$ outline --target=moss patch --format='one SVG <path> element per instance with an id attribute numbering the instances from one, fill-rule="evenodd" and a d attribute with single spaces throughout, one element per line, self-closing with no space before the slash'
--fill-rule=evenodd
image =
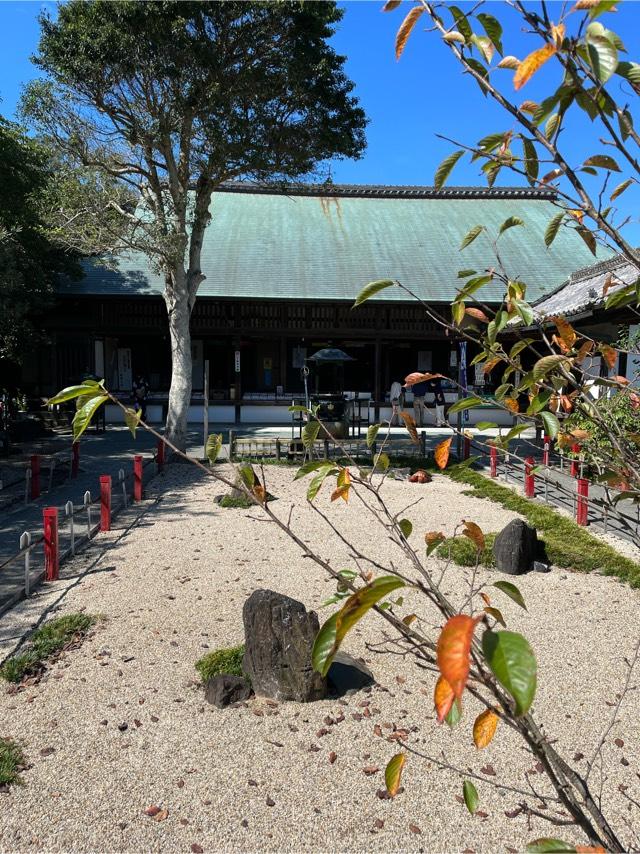
<path id="1" fill-rule="evenodd" d="M 248 497 L 242 496 L 236 497 L 229 495 L 225 495 L 220 498 L 219 506 L 223 508 L 235 508 L 248 509 L 256 506 L 256 503 L 251 501 Z"/>
<path id="2" fill-rule="evenodd" d="M 245 648 L 243 644 L 235 647 L 221 649 L 210 652 L 198 660 L 195 664 L 195 668 L 199 672 L 202 682 L 206 683 L 209 678 L 222 674 L 228 674 L 246 678 L 242 668 L 242 662 Z"/>
<path id="3" fill-rule="evenodd" d="M 640 564 L 619 554 L 614 548 L 594 537 L 576 523 L 547 506 L 525 498 L 507 487 L 502 486 L 487 477 L 462 465 L 454 465 L 442 472 L 456 482 L 468 484 L 473 488 L 465 493 L 474 497 L 489 499 L 519 514 L 538 530 L 540 538 L 544 540 L 548 557 L 553 565 L 581 572 L 597 572 L 618 577 L 626 581 L 633 587 L 640 587 Z"/>
<path id="4" fill-rule="evenodd" d="M 33 674 L 41 670 L 47 661 L 74 639 L 84 636 L 95 621 L 95 617 L 84 614 L 77 613 L 63 616 L 48 622 L 35 631 L 31 638 L 26 652 L 8 659 L 0 668 L 0 677 L 8 681 L 18 683 L 26 676 Z"/>
<path id="5" fill-rule="evenodd" d="M 9 739 L 0 737 L 0 787 L 5 787 L 14 784 L 18 784 L 22 782 L 18 773 L 26 767 L 26 762 L 21 749 L 16 743 Z"/>
<path id="6" fill-rule="evenodd" d="M 458 536 L 444 541 L 437 549 L 437 556 L 445 560 L 451 560 L 458 565 L 468 567 L 476 566 L 477 550 L 473 542 L 467 536 Z M 489 568 L 495 568 L 495 560 L 493 552 L 493 546 L 497 533 L 485 533 L 485 548 L 480 556 L 480 565 Z"/>

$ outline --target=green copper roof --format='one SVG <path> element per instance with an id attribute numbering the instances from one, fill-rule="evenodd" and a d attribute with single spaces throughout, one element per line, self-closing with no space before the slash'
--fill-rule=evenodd
<path id="1" fill-rule="evenodd" d="M 216 192 L 212 202 L 212 221 L 206 232 L 201 265 L 206 278 L 198 291 L 201 296 L 235 298 L 353 300 L 362 287 L 371 280 L 390 278 L 399 280 L 419 296 L 430 301 L 450 301 L 460 283 L 456 273 L 463 268 L 481 270 L 497 265 L 489 238 L 484 232 L 464 251 L 458 249 L 468 229 L 482 223 L 493 236 L 508 217 L 519 216 L 526 226 L 509 229 L 499 240 L 501 258 L 509 276 L 529 283 L 528 299 L 535 299 L 559 285 L 573 271 L 595 261 L 578 234 L 564 227 L 550 248 L 545 247 L 543 236 L 550 218 L 557 212 L 551 192 L 518 188 L 472 188 L 386 187 L 331 185 L 293 187 L 287 190 L 233 184 Z M 161 295 L 164 282 L 142 255 L 131 254 L 117 259 L 115 271 L 91 261 L 83 281 L 62 283 L 60 293 L 110 295 Z M 375 298 L 388 301 L 408 299 L 399 289 L 388 289 Z M 482 299 L 498 299 L 501 294 L 499 288 L 482 290 Z"/>

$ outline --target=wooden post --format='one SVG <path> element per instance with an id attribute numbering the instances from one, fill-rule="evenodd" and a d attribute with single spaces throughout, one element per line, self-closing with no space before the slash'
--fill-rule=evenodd
<path id="1" fill-rule="evenodd" d="M 325 438 L 323 443 L 324 447 L 324 459 L 327 460 L 329 459 L 329 442 L 327 438 Z"/>
<path id="2" fill-rule="evenodd" d="M 426 456 L 426 433 L 423 429 L 419 434 L 420 448 L 420 453 L 423 458 L 427 457 Z"/>
<path id="3" fill-rule="evenodd" d="M 533 457 L 527 457 L 525 460 L 525 493 L 526 497 L 531 498 L 535 497 L 535 479 L 532 470 L 534 466 L 534 461 Z"/>
<path id="4" fill-rule="evenodd" d="M 585 478 L 578 478 L 577 483 L 576 521 L 579 526 L 587 526 L 588 522 L 588 507 L 589 481 Z"/>
<path id="5" fill-rule="evenodd" d="M 41 467 L 40 455 L 31 455 L 31 500 L 35 500 L 39 498 L 41 493 L 40 477 Z"/>
<path id="6" fill-rule="evenodd" d="M 45 580 L 50 581 L 57 580 L 59 576 L 59 547 L 58 524 L 58 511 L 56 507 L 48 507 L 43 510 L 43 524 L 44 544 L 45 566 Z"/>
<path id="7" fill-rule="evenodd" d="M 208 359 L 204 361 L 204 384 L 203 407 L 203 457 L 206 457 L 206 451 L 209 429 L 209 361 Z"/>
<path id="8" fill-rule="evenodd" d="M 134 455 L 134 501 L 138 501 L 142 500 L 143 476 L 143 459 L 141 455 Z"/>
<path id="9" fill-rule="evenodd" d="M 235 456 L 235 431 L 230 429 L 229 432 L 229 460 L 232 461 Z"/>
<path id="10" fill-rule="evenodd" d="M 497 449 L 494 445 L 490 449 L 490 475 L 493 479 L 497 477 Z"/>
<path id="11" fill-rule="evenodd" d="M 463 451 L 463 459 L 465 460 L 469 459 L 470 455 L 471 445 L 471 440 L 470 436 L 466 435 L 464 436 Z"/>
<path id="12" fill-rule="evenodd" d="M 165 445 L 164 440 L 160 439 L 157 444 L 157 469 L 159 473 L 163 470 L 165 462 Z"/>
<path id="13" fill-rule="evenodd" d="M 79 454 L 80 446 L 78 441 L 74 441 L 72 445 L 72 461 L 71 474 L 72 478 L 77 478 L 79 471 Z"/>
<path id="14" fill-rule="evenodd" d="M 281 443 L 279 438 L 276 438 L 275 446 L 276 454 L 276 461 L 280 461 L 281 459 Z"/>
<path id="15" fill-rule="evenodd" d="M 100 483 L 100 531 L 105 532 L 111 530 L 111 496 L 112 480 L 110 475 L 101 475 L 99 479 Z"/>

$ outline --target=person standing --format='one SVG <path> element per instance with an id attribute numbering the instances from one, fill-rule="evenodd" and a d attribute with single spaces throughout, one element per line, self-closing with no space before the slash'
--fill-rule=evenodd
<path id="1" fill-rule="evenodd" d="M 399 412 L 402 405 L 403 407 L 403 389 L 401 383 L 397 381 L 394 381 L 391 386 L 390 393 L 390 400 L 392 409 L 392 413 L 390 422 L 390 426 L 399 425 Z"/>
<path id="2" fill-rule="evenodd" d="M 417 426 L 422 427 L 425 423 L 425 395 L 429 386 L 425 380 L 412 385 L 414 414 L 416 423 Z"/>
<path id="3" fill-rule="evenodd" d="M 436 426 L 446 426 L 445 413 L 445 399 L 440 377 L 436 376 L 428 380 L 426 384 L 429 392 L 434 395 L 435 417 Z"/>
<path id="4" fill-rule="evenodd" d="M 139 375 L 137 379 L 133 384 L 132 388 L 134 408 L 136 412 L 140 411 L 140 417 L 142 421 L 146 421 L 146 400 L 148 392 L 148 384 L 142 375 Z"/>

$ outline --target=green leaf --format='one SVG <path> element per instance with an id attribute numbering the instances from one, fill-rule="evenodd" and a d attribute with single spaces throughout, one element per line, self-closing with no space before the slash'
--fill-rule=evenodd
<path id="1" fill-rule="evenodd" d="M 518 226 L 523 226 L 525 225 L 524 221 L 520 218 L 516 216 L 511 216 L 505 220 L 500 227 L 499 231 L 499 235 L 503 234 L 507 230 L 513 227 Z"/>
<path id="2" fill-rule="evenodd" d="M 532 343 L 534 339 L 529 338 L 525 338 L 515 343 L 511 349 L 509 353 L 509 358 L 512 359 L 525 349 Z"/>
<path id="3" fill-rule="evenodd" d="M 527 844 L 525 849 L 528 854 L 569 854 L 569 852 L 575 853 L 577 849 L 572 845 L 556 839 L 550 838 L 539 838 Z"/>
<path id="4" fill-rule="evenodd" d="M 518 424 L 510 429 L 504 438 L 504 442 L 507 443 L 511 441 L 516 438 L 528 429 L 530 425 L 528 424 Z"/>
<path id="5" fill-rule="evenodd" d="M 549 411 L 541 412 L 541 418 L 543 422 L 546 434 L 553 439 L 557 436 L 560 426 L 558 419 L 553 413 Z"/>
<path id="6" fill-rule="evenodd" d="M 295 412 L 299 412 L 308 413 L 311 411 L 304 405 L 293 405 L 288 407 L 288 411 L 293 413 Z"/>
<path id="7" fill-rule="evenodd" d="M 469 297 L 470 296 L 485 285 L 492 281 L 492 275 L 481 275 L 468 280 L 460 291 L 460 294 L 465 297 Z"/>
<path id="8" fill-rule="evenodd" d="M 479 797 L 475 786 L 471 781 L 465 780 L 463 783 L 463 796 L 465 804 L 470 814 L 475 814 L 479 805 Z"/>
<path id="9" fill-rule="evenodd" d="M 398 521 L 398 526 L 402 533 L 406 540 L 411 535 L 413 528 L 411 521 L 405 518 Z"/>
<path id="10" fill-rule="evenodd" d="M 634 182 L 634 178 L 629 178 L 617 185 L 611 194 L 610 201 L 614 201 L 618 197 Z"/>
<path id="11" fill-rule="evenodd" d="M 533 366 L 532 375 L 533 381 L 537 383 L 541 380 L 552 370 L 569 365 L 570 361 L 565 355 L 555 354 L 554 355 L 546 356 L 538 360 Z"/>
<path id="12" fill-rule="evenodd" d="M 620 172 L 621 171 L 619 166 L 614 158 L 608 155 L 599 154 L 591 156 L 584 161 L 584 166 L 591 166 L 606 169 L 610 171 Z"/>
<path id="13" fill-rule="evenodd" d="M 463 156 L 464 151 L 460 150 L 454 152 L 446 157 L 440 164 L 435 172 L 434 181 L 434 185 L 437 190 L 441 189 L 444 185 L 452 170 L 458 161 Z"/>
<path id="14" fill-rule="evenodd" d="M 47 405 L 55 405 L 78 397 L 87 395 L 88 383 L 82 383 L 84 384 L 67 387 L 55 395 L 51 398 L 47 400 Z M 98 383 L 94 383 L 95 388 L 99 388 Z"/>
<path id="15" fill-rule="evenodd" d="M 475 426 L 477 430 L 482 431 L 491 429 L 495 429 L 499 426 L 494 422 L 485 421 L 481 421 L 477 422 Z"/>
<path id="16" fill-rule="evenodd" d="M 587 246 L 593 255 L 596 256 L 596 239 L 594 234 L 587 228 L 583 226 L 578 225 L 575 229 Z"/>
<path id="17" fill-rule="evenodd" d="M 445 717 L 445 721 L 450 728 L 455 727 L 461 719 L 462 715 L 462 706 L 461 701 L 458 697 L 452 705 L 451 708 Z"/>
<path id="18" fill-rule="evenodd" d="M 135 440 L 136 434 L 136 430 L 138 426 L 141 419 L 142 412 L 141 410 L 135 411 L 129 408 L 126 408 L 125 413 L 125 421 L 126 425 L 129 429 L 132 435 Z"/>
<path id="19" fill-rule="evenodd" d="M 381 576 L 365 587 L 352 594 L 341 609 L 324 623 L 315 639 L 312 655 L 313 668 L 323 676 L 326 676 L 334 657 L 347 633 L 367 612 L 371 607 L 397 589 L 406 586 L 402 580 L 394 576 Z"/>
<path id="20" fill-rule="evenodd" d="M 514 299 L 512 302 L 517 312 L 522 319 L 526 326 L 531 326 L 534 321 L 534 312 L 531 306 L 525 301 L 518 299 Z"/>
<path id="21" fill-rule="evenodd" d="M 486 630 L 482 638 L 482 649 L 488 665 L 498 681 L 514 700 L 516 717 L 527 713 L 535 696 L 537 681 L 537 666 L 535 656 L 527 640 L 521 635 L 515 632 Z"/>
<path id="22" fill-rule="evenodd" d="M 494 586 L 510 598 L 517 604 L 525 610 L 527 609 L 523 596 L 517 587 L 513 583 L 501 580 L 493 583 Z"/>
<path id="23" fill-rule="evenodd" d="M 460 246 L 460 251 L 462 250 L 472 243 L 478 236 L 481 232 L 485 230 L 485 225 L 476 225 L 466 234 Z"/>
<path id="24" fill-rule="evenodd" d="M 537 178 L 539 173 L 539 163 L 535 145 L 529 138 L 523 137 L 522 141 L 524 157 L 524 167 L 528 178 L 530 182 L 534 182 Z"/>
<path id="25" fill-rule="evenodd" d="M 449 10 L 452 15 L 458 30 L 460 31 L 467 41 L 471 39 L 472 34 L 472 30 L 467 17 L 457 6 L 453 5 L 448 7 Z"/>
<path id="26" fill-rule="evenodd" d="M 635 86 L 640 86 L 640 64 L 633 62 L 624 61 L 619 63 L 616 70 L 619 75 L 626 79 Z"/>
<path id="27" fill-rule="evenodd" d="M 457 278 L 467 278 L 473 275 L 477 272 L 475 270 L 467 269 L 463 270 L 457 272 Z"/>
<path id="28" fill-rule="evenodd" d="M 250 490 L 252 490 L 257 480 L 256 474 L 251 465 L 247 463 L 238 467 L 238 471 L 243 484 Z"/>
<path id="29" fill-rule="evenodd" d="M 406 754 L 400 753 L 391 758 L 385 769 L 385 783 L 387 791 L 391 797 L 394 797 L 398 790 L 402 773 L 406 760 Z"/>
<path id="30" fill-rule="evenodd" d="M 380 471 L 387 471 L 390 465 L 390 460 L 387 454 L 383 452 L 380 452 L 375 456 L 373 468 L 373 472 Z"/>
<path id="31" fill-rule="evenodd" d="M 322 460 L 318 461 L 308 461 L 301 466 L 296 473 L 294 480 L 300 479 L 310 473 L 319 469 L 319 468 L 327 466 L 327 462 Z"/>
<path id="32" fill-rule="evenodd" d="M 565 212 L 561 211 L 552 217 L 547 226 L 544 237 L 544 242 L 547 247 L 551 246 L 556 237 L 562 222 L 565 216 Z"/>
<path id="33" fill-rule="evenodd" d="M 222 434 L 211 434 L 208 438 L 206 443 L 205 454 L 211 465 L 214 464 L 222 447 L 222 441 L 223 439 Z"/>
<path id="34" fill-rule="evenodd" d="M 558 129 L 560 122 L 560 115 L 557 113 L 553 113 L 549 118 L 546 123 L 544 131 L 545 136 L 549 139 L 553 137 Z"/>
<path id="35" fill-rule="evenodd" d="M 366 285 L 358 295 L 354 303 L 353 307 L 357 307 L 376 294 L 386 288 L 393 286 L 396 283 L 392 280 L 384 279 L 386 280 L 380 280 L 374 281 Z"/>
<path id="36" fill-rule="evenodd" d="M 589 61 L 596 76 L 603 83 L 607 82 L 615 72 L 618 66 L 618 52 L 616 48 L 609 39 L 602 35 L 593 35 L 588 37 L 587 45 Z"/>
<path id="37" fill-rule="evenodd" d="M 449 414 L 453 414 L 473 407 L 485 403 L 482 399 L 473 395 L 472 397 L 461 398 L 461 399 L 452 404 L 448 411 Z"/>
<path id="38" fill-rule="evenodd" d="M 96 413 L 100 406 L 108 400 L 108 396 L 104 393 L 96 396 L 92 397 L 76 412 L 72 422 L 73 440 L 77 441 L 82 434 L 88 427 L 94 414 Z M 83 390 L 86 392 L 86 385 Z"/>
<path id="39" fill-rule="evenodd" d="M 333 466 L 333 464 L 324 462 L 318 470 L 316 476 L 311 481 L 307 491 L 307 500 L 312 502 L 318 493 L 327 476 L 337 474 L 339 473 L 339 469 Z"/>
<path id="40" fill-rule="evenodd" d="M 608 309 L 625 305 L 635 302 L 636 296 L 636 289 L 635 285 L 629 285 L 608 295 L 605 302 L 605 308 Z"/>
<path id="41" fill-rule="evenodd" d="M 307 423 L 302 430 L 301 437 L 303 445 L 306 449 L 310 449 L 318 437 L 321 425 L 319 421 L 315 420 Z"/>
<path id="42" fill-rule="evenodd" d="M 496 48 L 496 49 L 501 56 L 503 55 L 502 36 L 503 32 L 500 22 L 494 17 L 485 13 L 480 13 L 475 16 L 481 24 L 487 35 Z"/>
<path id="43" fill-rule="evenodd" d="M 377 435 L 382 425 L 380 424 L 374 424 L 369 426 L 367 431 L 366 438 L 366 444 L 368 448 L 372 447 L 376 440 Z"/>

